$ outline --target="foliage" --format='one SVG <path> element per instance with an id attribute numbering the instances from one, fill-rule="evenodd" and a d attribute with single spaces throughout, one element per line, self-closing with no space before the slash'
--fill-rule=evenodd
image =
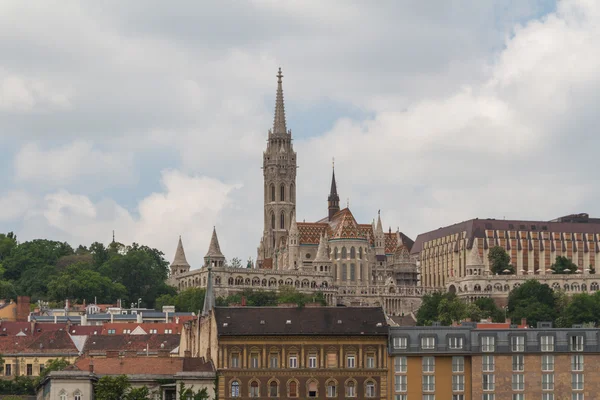
<path id="1" fill-rule="evenodd" d="M 525 317 L 529 325 L 536 326 L 537 322 L 544 321 L 553 321 L 557 318 L 556 301 L 557 299 L 553 291 L 547 284 L 543 284 L 536 280 L 531 279 L 511 291 L 508 300 L 508 313 L 512 320 L 519 320 Z"/>
<path id="2" fill-rule="evenodd" d="M 510 256 L 503 247 L 499 246 L 495 246 L 489 249 L 488 258 L 490 265 L 491 272 L 495 275 L 510 274 L 514 274 L 514 267 L 510 263 Z"/>
<path id="3" fill-rule="evenodd" d="M 128 393 L 124 396 L 124 400 L 146 400 L 150 398 L 150 392 L 148 388 L 149 387 L 144 386 L 143 387 L 135 388 L 131 388 Z"/>
<path id="4" fill-rule="evenodd" d="M 209 398 L 208 392 L 207 388 L 203 388 L 195 392 L 192 388 L 186 388 L 183 382 L 180 382 L 179 393 L 179 400 L 186 400 L 190 399 L 195 400 L 208 400 Z"/>
<path id="5" fill-rule="evenodd" d="M 91 294 L 95 296 L 100 303 L 109 303 L 119 298 L 123 298 L 126 294 L 126 287 L 120 283 L 112 282 L 110 278 L 102 275 L 98 272 L 93 270 L 90 264 L 77 263 L 69 266 L 55 277 L 48 283 L 48 294 L 50 298 L 57 299 L 64 299 L 68 298 L 73 299 L 83 300 Z"/>
<path id="6" fill-rule="evenodd" d="M 25 376 L 17 376 L 11 380 L 0 380 L 0 395 L 8 394 L 11 395 L 35 395 L 35 390 L 34 381 L 32 378 Z"/>
<path id="7" fill-rule="evenodd" d="M 124 398 L 131 386 L 128 378 L 126 375 L 114 376 L 116 377 L 108 376 L 104 376 L 99 379 L 94 388 L 95 400 L 120 400 Z"/>
<path id="8" fill-rule="evenodd" d="M 261 290 L 246 289 L 241 292 L 233 294 L 225 298 L 220 297 L 216 299 L 216 306 L 226 306 L 234 304 L 240 304 L 242 301 L 242 297 L 245 297 L 247 306 L 253 306 L 257 307 L 268 306 L 274 306 L 285 303 L 293 303 L 301 307 L 308 303 L 316 302 L 326 306 L 326 302 L 323 293 L 319 292 L 312 294 L 306 294 L 299 292 L 296 288 L 289 286 L 282 286 L 278 292 Z"/>
<path id="9" fill-rule="evenodd" d="M 156 301 L 155 307 L 160 310 L 164 305 L 174 305 L 177 312 L 193 312 L 197 313 L 203 309 L 204 304 L 205 292 L 205 288 L 190 288 L 185 290 L 184 290 L 175 295 L 167 294 L 161 295 Z"/>
<path id="10" fill-rule="evenodd" d="M 577 265 L 573 263 L 570 259 L 564 256 L 556 256 L 555 263 L 551 265 L 550 269 L 551 269 L 553 274 L 575 274 L 578 269 Z"/>
<path id="11" fill-rule="evenodd" d="M 480 318 L 472 318 L 472 320 L 490 319 L 495 322 L 504 322 L 505 318 L 504 311 L 498 307 L 492 298 L 487 297 L 485 298 L 480 298 L 475 301 L 474 304 L 481 312 Z"/>
<path id="12" fill-rule="evenodd" d="M 44 370 L 40 374 L 35 380 L 35 386 L 42 382 L 42 381 L 50 372 L 55 371 L 61 371 L 71 364 L 64 358 L 56 359 L 51 359 L 47 361 Z"/>
<path id="13" fill-rule="evenodd" d="M 240 268 L 242 267 L 242 263 L 240 258 L 236 257 L 235 257 L 231 260 L 230 265 L 233 268 Z"/>
<path id="14" fill-rule="evenodd" d="M 474 303 L 467 303 L 457 297 L 455 293 L 445 292 L 433 292 L 435 293 L 423 295 L 421 306 L 417 312 L 417 325 L 424 326 L 432 325 L 433 322 L 439 322 L 443 325 L 449 326 L 454 322 L 458 322 L 467 319 L 474 321 L 490 318 L 495 322 L 500 322 L 504 321 L 504 316 L 502 311 L 496 305 L 492 299 L 488 298 L 479 299 Z"/>

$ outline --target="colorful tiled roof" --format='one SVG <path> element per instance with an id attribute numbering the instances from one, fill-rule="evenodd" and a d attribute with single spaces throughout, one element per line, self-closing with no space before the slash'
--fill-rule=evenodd
<path id="1" fill-rule="evenodd" d="M 321 235 L 327 232 L 329 236 L 331 232 L 328 223 L 312 223 L 298 222 L 297 225 L 299 232 L 300 236 L 299 240 L 300 244 L 311 244 L 318 245 Z"/>
<path id="2" fill-rule="evenodd" d="M 366 236 L 359 226 L 350 210 L 347 207 L 335 214 L 332 218 L 329 225 L 332 232 L 331 239 L 366 239 Z"/>

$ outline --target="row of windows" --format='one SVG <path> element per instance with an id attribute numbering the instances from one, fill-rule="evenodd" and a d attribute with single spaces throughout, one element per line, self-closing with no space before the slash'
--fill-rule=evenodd
<path id="1" fill-rule="evenodd" d="M 345 397 L 353 398 L 357 396 L 357 382 L 353 379 L 348 379 L 344 384 L 343 390 Z M 326 397 L 337 397 L 340 389 L 337 380 L 331 379 L 326 382 L 325 387 Z M 279 382 L 275 380 L 271 380 L 268 384 L 268 397 L 285 397 L 281 390 Z M 284 389 L 287 393 L 287 397 L 300 397 L 299 383 L 295 380 L 290 380 Z M 311 379 L 306 386 L 306 397 L 313 398 L 319 396 L 319 385 L 317 381 Z M 248 388 L 248 397 L 256 398 L 261 397 L 260 388 L 260 381 L 255 379 L 250 382 Z M 364 384 L 364 396 L 368 398 L 372 398 L 376 397 L 376 385 L 374 381 L 370 380 L 366 380 Z M 242 386 L 238 380 L 232 380 L 230 386 L 231 397 L 240 397 L 244 396 L 242 392 Z M 264 393 L 262 396 L 265 397 Z"/>
<path id="2" fill-rule="evenodd" d="M 541 358 L 541 370 L 544 372 L 553 372 L 555 363 L 554 355 L 543 355 Z M 584 369 L 584 356 L 578 354 L 576 355 L 571 355 L 571 371 L 576 372 L 582 372 Z M 483 372 L 494 372 L 495 366 L 495 359 L 493 355 L 484 355 L 482 358 L 482 368 Z M 512 355 L 512 370 L 517 372 L 524 371 L 524 355 Z"/>
<path id="3" fill-rule="evenodd" d="M 408 400 L 408 395 L 406 394 L 397 394 L 394 396 L 394 400 Z M 433 394 L 423 394 L 422 396 L 422 400 L 435 400 L 435 395 Z M 452 400 L 465 400 L 465 398 L 463 394 L 453 394 L 452 396 Z"/>
<path id="4" fill-rule="evenodd" d="M 7 376 L 11 376 L 13 373 L 13 365 L 11 364 L 5 364 L 4 367 L 4 375 Z M 26 375 L 29 376 L 33 376 L 33 371 L 34 367 L 33 364 L 26 364 Z M 39 367 L 39 374 L 41 374 L 44 370 L 45 366 L 44 364 L 40 364 Z"/>
<path id="5" fill-rule="evenodd" d="M 496 336 L 480 336 L 481 352 L 494 352 L 496 349 Z M 519 335 L 515 335 L 510 337 L 510 347 L 512 352 L 525 352 L 525 336 Z M 540 337 L 540 348 L 542 352 L 553 352 L 555 348 L 555 337 L 550 335 L 545 335 Z M 569 347 L 570 351 L 584 351 L 584 335 L 575 335 L 569 337 Z M 437 338 L 433 336 L 425 336 L 420 338 L 420 349 L 425 350 L 435 350 L 437 345 Z M 448 337 L 448 349 L 459 350 L 464 348 L 464 337 Z M 408 337 L 393 337 L 392 342 L 393 349 L 408 349 Z"/>
<path id="6" fill-rule="evenodd" d="M 356 259 L 357 257 L 357 252 L 354 246 L 350 247 L 349 256 L 348 258 L 348 252 L 345 246 L 338 251 L 338 247 L 334 247 L 333 252 L 334 259 Z M 363 248 L 359 246 L 358 251 L 358 259 L 362 259 L 363 257 Z M 366 255 L 367 251 L 366 247 L 364 250 L 364 254 Z"/>
<path id="7" fill-rule="evenodd" d="M 495 374 L 482 374 L 482 387 L 483 391 L 493 391 L 496 389 L 495 384 Z M 574 390 L 584 390 L 584 373 L 571 373 L 571 389 Z M 524 382 L 525 378 L 525 374 L 512 374 L 512 391 L 523 391 L 525 386 Z M 541 384 L 542 382 L 542 390 L 554 390 L 554 374 L 542 374 Z"/>
<path id="8" fill-rule="evenodd" d="M 435 357 L 422 357 L 422 373 L 429 374 L 435 372 Z M 402 374 L 407 372 L 407 357 L 394 357 L 394 369 L 396 373 L 400 373 Z M 435 391 L 435 377 L 432 375 L 423 375 L 422 385 L 422 389 L 424 392 Z M 407 375 L 395 375 L 395 392 L 407 392 Z M 458 356 L 452 357 L 452 373 L 463 373 L 465 361 L 464 357 Z M 453 391 L 464 391 L 464 375 L 452 375 L 452 387 Z"/>
<path id="9" fill-rule="evenodd" d="M 270 353 L 268 360 L 268 368 L 299 368 L 299 357 L 297 353 L 292 353 L 287 356 L 287 366 L 280 365 L 280 355 L 277 353 Z M 338 354 L 333 352 L 327 352 L 325 362 L 325 367 L 330 368 L 338 368 Z M 261 368 L 261 357 L 259 352 L 251 352 L 248 359 L 248 364 L 250 368 Z M 305 366 L 309 368 L 319 368 L 318 353 L 308 353 Z M 364 368 L 376 368 L 376 357 L 375 353 L 366 353 L 364 360 Z M 356 354 L 347 354 L 345 358 L 345 368 L 359 368 Z M 240 353 L 235 352 L 231 354 L 229 368 L 241 368 L 241 360 Z"/>
<path id="10" fill-rule="evenodd" d="M 286 189 L 284 184 L 280 185 L 279 196 L 279 201 L 286 201 Z M 276 194 L 275 185 L 271 183 L 270 190 L 270 201 L 275 202 L 276 200 Z M 293 184 L 291 185 L 290 186 L 289 193 L 290 201 L 294 202 L 295 194 L 295 189 Z"/>
<path id="11" fill-rule="evenodd" d="M 541 400 L 558 400 L 553 393 L 543 393 L 541 396 Z M 584 400 L 584 393 L 571 393 L 571 400 Z M 491 393 L 487 393 L 482 395 L 482 400 L 496 400 L 495 395 Z M 512 400 L 525 400 L 524 393 L 512 394 Z M 427 399 L 430 400 L 436 400 L 434 399 Z M 408 400 L 406 399 L 400 399 L 403 400 Z"/>

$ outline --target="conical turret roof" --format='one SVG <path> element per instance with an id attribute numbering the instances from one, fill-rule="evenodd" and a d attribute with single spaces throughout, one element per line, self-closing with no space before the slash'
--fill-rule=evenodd
<path id="1" fill-rule="evenodd" d="M 329 262 L 330 260 L 329 255 L 327 249 L 327 239 L 326 235 L 321 235 L 317 252 L 314 262 Z"/>
<path id="2" fill-rule="evenodd" d="M 289 235 L 296 235 L 299 233 L 296 220 L 295 212 L 293 212 L 291 218 L 290 228 L 289 231 Z"/>
<path id="3" fill-rule="evenodd" d="M 281 135 L 287 133 L 286 121 L 285 116 L 284 102 L 282 84 L 282 72 L 280 67 L 277 76 L 278 80 L 278 84 L 276 96 L 276 100 L 274 120 L 273 131 L 271 132 L 275 135 Z"/>
<path id="4" fill-rule="evenodd" d="M 209 257 L 213 258 L 224 257 L 222 253 L 221 252 L 215 227 L 213 227 L 213 231 L 208 251 L 206 254 L 205 258 Z"/>
<path id="5" fill-rule="evenodd" d="M 380 216 L 380 212 L 378 210 L 378 218 L 377 223 L 376 232 L 381 233 L 383 233 L 382 224 Z"/>
<path id="6" fill-rule="evenodd" d="M 179 239 L 177 249 L 174 258 L 173 263 L 172 261 L 171 266 L 184 266 L 189 268 L 190 266 L 186 259 L 185 253 L 183 248 L 181 236 L 179 236 Z"/>

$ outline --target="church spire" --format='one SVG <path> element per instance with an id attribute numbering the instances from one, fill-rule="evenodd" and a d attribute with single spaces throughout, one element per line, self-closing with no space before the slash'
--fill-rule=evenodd
<path id="1" fill-rule="evenodd" d="M 272 134 L 276 135 L 282 135 L 287 133 L 286 121 L 285 116 L 284 102 L 282 85 L 282 81 L 283 75 L 280 67 L 277 75 L 278 81 L 278 85 L 276 95 L 276 100 L 274 122 Z"/>
<path id="2" fill-rule="evenodd" d="M 186 272 L 189 271 L 190 267 L 189 263 L 187 262 L 182 242 L 181 236 L 180 235 L 175 255 L 173 261 L 170 266 L 173 273 L 176 273 L 176 271 Z"/>
<path id="3" fill-rule="evenodd" d="M 222 253 L 220 249 L 219 242 L 217 236 L 216 229 L 217 228 L 213 227 L 213 231 L 211 239 L 208 250 L 204 258 L 205 262 L 205 265 L 210 266 L 212 265 L 217 266 L 224 266 L 225 262 L 225 257 Z"/>
<path id="4" fill-rule="evenodd" d="M 337 191 L 337 186 L 336 182 L 335 175 L 334 163 L 332 163 L 332 177 L 330 193 L 328 197 L 328 211 L 329 209 L 328 217 L 330 221 L 333 216 L 340 210 L 339 203 L 339 197 Z"/>

